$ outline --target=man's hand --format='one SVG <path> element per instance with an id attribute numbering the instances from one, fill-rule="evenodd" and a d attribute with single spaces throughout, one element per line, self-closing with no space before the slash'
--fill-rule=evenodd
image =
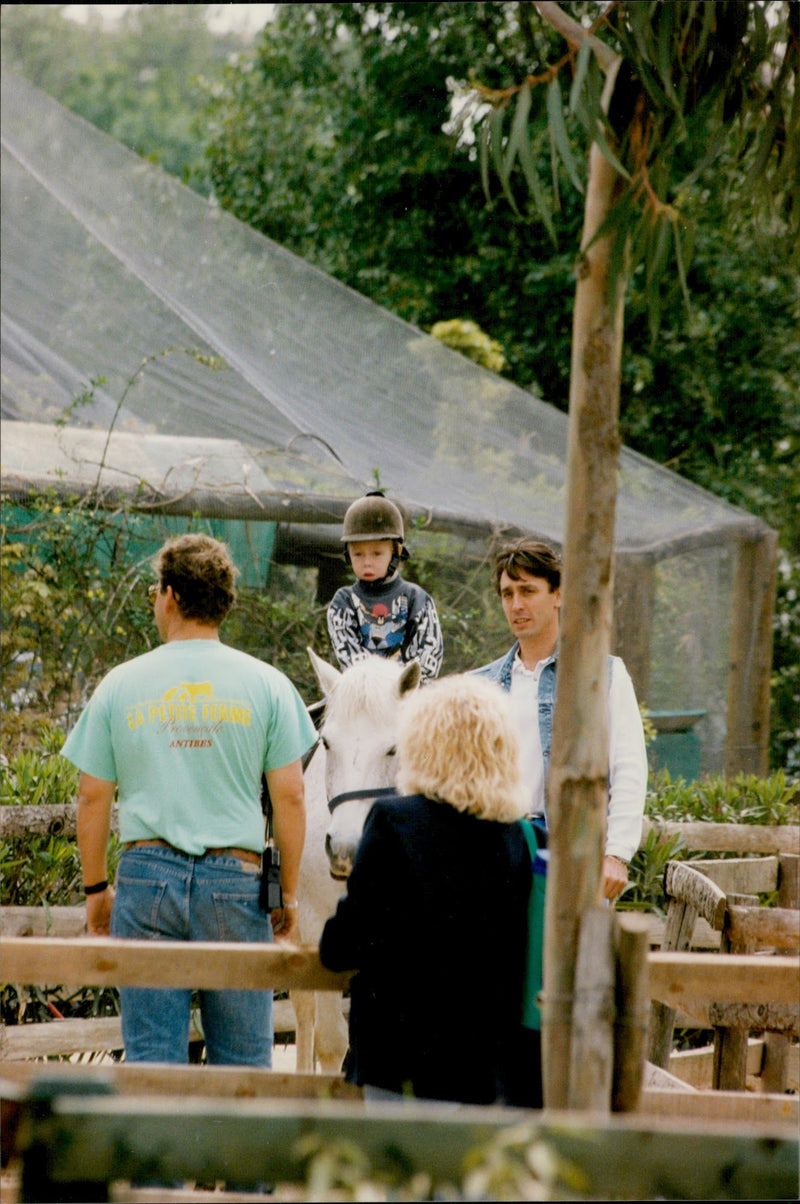
<path id="1" fill-rule="evenodd" d="M 109 885 L 103 892 L 86 896 L 86 907 L 87 935 L 92 936 L 110 936 L 110 925 L 111 915 L 115 894 L 114 887 Z"/>
<path id="2" fill-rule="evenodd" d="M 607 854 L 603 859 L 601 874 L 601 889 L 602 897 L 613 902 L 621 895 L 628 882 L 628 868 L 621 860 Z"/>
<path id="3" fill-rule="evenodd" d="M 297 907 L 289 908 L 282 907 L 272 910 L 271 919 L 274 937 L 277 942 L 286 943 L 296 943 L 299 939 L 299 911 Z"/>

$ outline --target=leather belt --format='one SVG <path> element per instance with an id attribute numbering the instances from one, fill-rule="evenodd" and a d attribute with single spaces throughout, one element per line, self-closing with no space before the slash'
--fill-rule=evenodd
<path id="1" fill-rule="evenodd" d="M 201 854 L 195 855 L 189 854 L 166 841 L 159 838 L 153 838 L 126 842 L 123 846 L 125 851 L 141 847 L 162 847 L 180 853 L 184 856 L 196 856 L 200 857 L 215 856 L 232 856 L 249 863 L 261 866 L 261 855 L 253 850 L 235 847 L 213 848 L 208 848 Z"/>

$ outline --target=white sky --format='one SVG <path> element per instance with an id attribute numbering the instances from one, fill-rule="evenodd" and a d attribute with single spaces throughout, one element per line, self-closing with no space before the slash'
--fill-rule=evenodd
<path id="1" fill-rule="evenodd" d="M 275 4 L 224 3 L 210 6 L 209 27 L 215 32 L 235 32 L 247 34 L 254 34 L 260 30 L 273 13 Z M 130 6 L 123 4 L 111 4 L 109 5 L 69 5 L 64 8 L 65 15 L 80 22 L 85 21 L 90 10 L 97 12 L 107 21 L 113 22 Z"/>

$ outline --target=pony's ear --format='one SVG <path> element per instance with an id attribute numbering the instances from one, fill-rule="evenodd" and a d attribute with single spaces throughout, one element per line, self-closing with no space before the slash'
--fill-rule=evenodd
<path id="1" fill-rule="evenodd" d="M 323 694 L 327 697 L 341 676 L 340 671 L 317 655 L 312 648 L 307 647 L 307 652 L 313 669 Z"/>
<path id="2" fill-rule="evenodd" d="M 400 697 L 418 687 L 421 679 L 421 668 L 418 661 L 412 659 L 404 669 L 400 677 L 398 684 L 398 692 Z"/>

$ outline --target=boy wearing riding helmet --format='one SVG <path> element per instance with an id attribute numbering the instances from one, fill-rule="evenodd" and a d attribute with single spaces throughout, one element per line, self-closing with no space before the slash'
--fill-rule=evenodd
<path id="1" fill-rule="evenodd" d="M 403 518 L 397 506 L 377 490 L 353 502 L 345 514 L 341 539 L 345 546 L 345 557 L 358 579 L 353 585 L 340 588 L 329 604 L 327 620 L 332 647 L 342 670 L 369 653 L 398 658 L 405 663 L 415 659 L 420 664 L 423 681 L 435 678 L 441 667 L 443 652 L 441 628 L 433 599 L 421 586 L 403 580 L 398 571 L 399 563 L 409 557 L 404 542 Z"/>

